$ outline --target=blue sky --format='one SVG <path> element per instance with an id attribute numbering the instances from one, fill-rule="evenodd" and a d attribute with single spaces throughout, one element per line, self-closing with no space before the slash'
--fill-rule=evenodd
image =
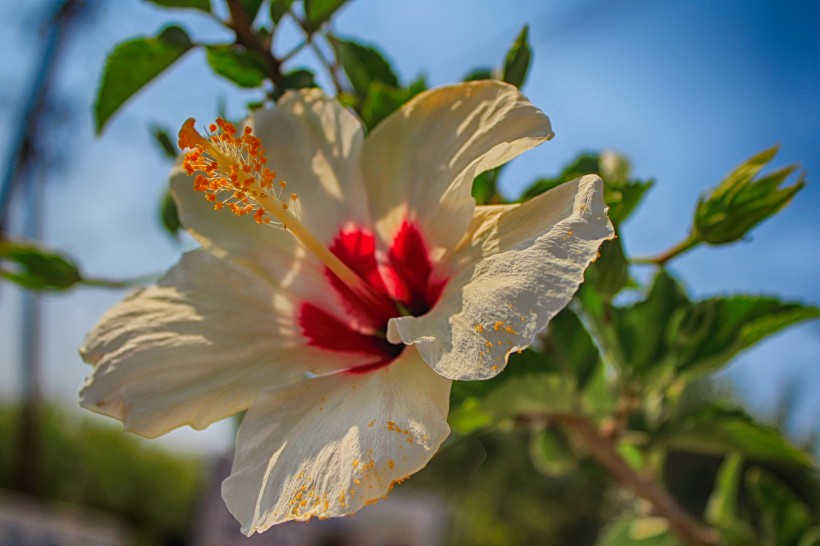
<path id="1" fill-rule="evenodd" d="M 526 22 L 536 56 L 524 92 L 551 117 L 557 138 L 516 161 L 504 174 L 501 190 L 513 196 L 539 175 L 553 173 L 581 150 L 609 148 L 629 155 L 638 175 L 656 178 L 657 185 L 625 228 L 623 238 L 632 255 L 655 254 L 684 238 L 699 194 L 716 183 L 744 158 L 775 143 L 782 147 L 776 165 L 799 162 L 808 173 L 808 186 L 784 213 L 758 227 L 747 241 L 719 249 L 698 249 L 672 266 L 697 296 L 745 292 L 771 294 L 820 305 L 820 255 L 818 242 L 820 192 L 814 179 L 819 171 L 818 132 L 820 125 L 820 35 L 816 32 L 820 11 L 817 3 L 730 0 L 681 2 L 573 0 L 498 2 L 481 0 L 392 2 L 355 0 L 336 18 L 336 32 L 380 45 L 405 81 L 424 73 L 432 86 L 457 81 L 474 66 L 498 66 L 510 42 Z M 205 17 L 192 12 L 161 10 L 139 0 L 106 1 L 66 49 L 59 87 L 64 101 L 75 109 L 68 135 L 58 140 L 68 160 L 51 182 L 44 212 L 47 242 L 74 255 L 89 274 L 117 277 L 164 270 L 176 261 L 182 247 L 165 236 L 155 220 L 169 165 L 153 148 L 148 128 L 152 122 L 176 129 L 185 118 L 212 119 L 221 100 L 233 116 L 241 116 L 244 102 L 259 97 L 255 92 L 239 92 L 208 72 L 202 52 L 194 51 L 127 105 L 100 139 L 93 138 L 90 111 L 105 54 L 119 41 L 135 35 L 155 33 L 168 19 L 180 22 L 202 41 L 227 40 L 228 35 Z M 792 329 L 740 357 L 726 372 L 753 408 L 764 413 L 773 409 L 781 388 L 797 381 L 795 431 L 818 430 L 820 375 L 820 322 Z M 72 405 L 87 370 L 75 353 L 85 333 L 122 294 L 115 291 L 82 290 L 46 298 L 46 394 Z M 32 26 L 45 1 L 23 3 L 0 0 L 0 48 L 8 52 L 0 69 L 0 121 L 7 128 L 20 107 L 37 54 Z M 15 364 L 18 293 L 4 286 L 0 295 L 0 346 L 11 348 L 0 356 L 0 396 L 14 396 L 18 380 Z M 175 432 L 170 442 L 192 448 L 218 448 L 230 442 L 230 426 L 219 425 L 207 433 Z M 297 38 L 292 27 L 280 36 L 283 50 Z M 316 65 L 310 55 L 299 55 L 293 65 Z M 8 131 L 0 135 L 0 149 L 6 151 Z"/>

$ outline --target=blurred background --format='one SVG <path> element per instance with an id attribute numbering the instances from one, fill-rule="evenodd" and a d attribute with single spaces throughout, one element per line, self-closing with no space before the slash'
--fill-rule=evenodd
<path id="1" fill-rule="evenodd" d="M 753 232 L 753 238 L 716 251 L 701 247 L 672 264 L 695 296 L 745 292 L 776 294 L 785 299 L 820 305 L 819 189 L 813 179 L 820 170 L 818 131 L 820 124 L 820 6 L 816 2 L 751 0 L 677 2 L 580 0 L 408 2 L 352 0 L 333 21 L 337 34 L 379 44 L 405 81 L 424 74 L 431 86 L 460 81 L 473 67 L 497 67 L 521 27 L 529 23 L 534 59 L 524 93 L 551 117 L 557 138 L 520 158 L 502 173 L 501 192 L 514 198 L 538 176 L 555 174 L 581 150 L 613 149 L 630 157 L 636 176 L 656 179 L 656 186 L 623 229 L 623 240 L 632 256 L 656 255 L 684 238 L 697 197 L 748 156 L 774 144 L 781 145 L 776 164 L 800 163 L 810 182 L 786 210 Z M 54 52 L 54 65 L 37 144 L 40 159 L 35 171 L 46 190 L 27 204 L 20 193 L 10 204 L 7 231 L 18 236 L 27 232 L 74 257 L 89 276 L 118 279 L 157 274 L 172 266 L 191 241 L 173 239 L 162 227 L 158 213 L 171 163 L 157 149 L 151 128 L 158 124 L 174 133 L 186 117 L 210 120 L 220 111 L 240 117 L 248 102 L 262 99 L 259 91 L 240 91 L 208 71 L 202 51 L 190 51 L 176 67 L 152 83 L 113 118 L 103 135 L 95 138 L 91 113 L 105 56 L 119 42 L 133 36 L 154 34 L 169 19 L 169 12 L 140 0 L 88 0 L 71 18 Z M 83 337 L 105 310 L 123 297 L 124 290 L 84 288 L 40 298 L 39 380 L 49 441 L 61 445 L 39 487 L 58 489 L 66 500 L 129 515 L 102 525 L 113 537 L 141 528 L 140 544 L 187 544 L 190 522 L 201 512 L 212 470 L 233 445 L 234 424 L 226 420 L 201 433 L 182 429 L 149 444 L 118 432 L 120 426 L 80 411 L 76 394 L 89 371 L 76 354 Z M 583 483 L 530 482 L 518 484 L 522 502 L 512 501 L 504 523 L 492 507 L 492 493 L 514 488 L 509 475 L 515 464 L 529 465 L 513 441 L 489 437 L 448 450 L 409 489 L 407 503 L 430 507 L 430 500 L 416 501 L 450 464 L 457 465 L 476 489 L 441 494 L 463 495 L 475 519 L 458 544 L 526 544 L 516 533 L 521 521 L 539 520 L 526 496 L 550 500 L 568 487 L 578 495 L 578 517 L 571 523 L 582 530 L 604 493 L 593 472 Z M 721 375 L 721 384 L 755 414 L 782 426 L 800 444 L 820 432 L 820 325 L 816 321 L 790 329 L 741 356 Z M 17 148 L 21 121 L 40 70 L 56 1 L 0 2 L 0 123 L 0 150 L 6 166 Z M 14 428 L 15 408 L 30 381 L 21 372 L 20 361 L 28 357 L 22 335 L 24 294 L 6 282 L 0 285 L 0 392 L 3 470 L 12 468 L 7 432 Z M 196 11 L 179 11 L 179 17 L 194 38 L 214 42 L 231 37 L 226 30 Z M 78 465 L 97 493 L 66 494 L 75 460 L 86 460 L 100 472 Z M 156 502 L 111 507 L 136 489 Z M 296 65 L 319 68 L 308 49 L 293 59 Z M 298 42 L 297 29 L 286 26 L 278 37 L 285 44 Z M 492 453 L 507 460 L 507 469 L 491 467 Z M 488 513 L 495 526 L 476 526 Z M 434 530 L 442 523 L 434 518 L 425 525 Z"/>

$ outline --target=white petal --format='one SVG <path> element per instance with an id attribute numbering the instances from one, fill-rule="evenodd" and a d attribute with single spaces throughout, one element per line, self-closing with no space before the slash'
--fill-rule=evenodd
<path id="1" fill-rule="evenodd" d="M 311 379 L 292 385 L 263 392 L 245 416 L 239 432 L 232 474 L 223 484 L 222 493 L 227 506 L 241 524 L 244 533 L 261 532 L 280 522 L 347 515 L 386 495 L 392 484 L 423 468 L 450 432 L 446 421 L 449 399 L 450 381 L 432 372 L 413 348 L 407 348 L 398 360 L 385 368 L 363 375 L 338 374 Z"/>
<path id="2" fill-rule="evenodd" d="M 350 357 L 306 348 L 296 325 L 291 301 L 251 272 L 214 257 L 203 251 L 191 252 L 155 286 L 142 289 L 108 311 L 87 337 L 81 351 L 82 357 L 96 368 L 80 393 L 83 407 L 122 420 L 126 429 L 148 437 L 154 437 L 185 424 L 200 428 L 247 408 L 263 387 L 284 384 L 300 379 L 308 372 L 335 370 L 352 365 Z"/>
<path id="3" fill-rule="evenodd" d="M 361 225 L 367 225 L 367 210 L 365 192 L 359 168 L 359 164 L 364 135 L 362 125 L 355 115 L 341 106 L 334 98 L 325 96 L 318 88 L 288 92 L 273 109 L 257 110 L 250 121 L 255 134 L 261 139 L 268 158 L 268 166 L 277 173 L 278 178 L 287 182 L 286 195 L 295 192 L 298 197 L 298 207 L 302 223 L 322 242 L 330 242 L 344 224 L 351 222 Z"/>
<path id="4" fill-rule="evenodd" d="M 456 272 L 433 310 L 425 316 L 390 319 L 387 338 L 392 342 L 415 344 L 423 358 L 439 373 L 451 379 L 485 379 L 494 376 L 505 367 L 509 354 L 530 345 L 534 336 L 568 303 L 583 280 L 584 270 L 595 257 L 601 242 L 614 236 L 603 199 L 603 182 L 596 176 L 590 175 L 562 185 L 521 205 L 494 207 L 480 207 L 461 248 L 450 258 Z"/>
<path id="5" fill-rule="evenodd" d="M 362 168 L 370 202 L 371 218 L 383 239 L 390 242 L 403 218 L 417 219 L 431 245 L 449 247 L 456 243 L 470 223 L 475 205 L 471 195 L 472 181 L 476 175 L 502 164 L 551 137 L 552 133 L 548 118 L 536 108 L 513 86 L 497 81 L 486 80 L 439 88 L 420 94 L 380 124 L 366 140 L 362 154 Z"/>
<path id="6" fill-rule="evenodd" d="M 193 177 L 188 175 L 177 165 L 172 172 L 170 182 L 182 225 L 194 236 L 201 245 L 213 254 L 241 262 L 261 274 L 273 279 L 282 271 L 281 260 L 289 262 L 302 251 L 301 246 L 292 235 L 281 230 L 257 224 L 251 215 L 239 217 L 226 208 L 218 211 L 214 210 L 213 204 L 204 199 L 203 194 L 193 189 Z"/>
<path id="7" fill-rule="evenodd" d="M 292 192 L 297 194 L 297 210 L 302 223 L 322 242 L 328 243 L 345 224 L 367 225 L 367 206 L 359 166 L 363 137 L 361 123 L 354 115 L 317 89 L 287 93 L 273 109 L 255 111 L 249 122 L 265 148 L 269 168 L 276 172 L 278 179 L 288 182 L 282 196 L 287 200 Z M 304 255 L 304 249 L 290 233 L 257 224 L 251 215 L 238 217 L 226 208 L 216 211 L 201 193 L 193 190 L 193 179 L 178 166 L 172 171 L 171 184 L 182 223 L 202 245 L 213 253 L 237 260 L 268 278 L 274 278 L 283 270 L 279 259 L 292 260 L 293 255 Z M 309 254 L 306 266 L 321 271 L 323 267 Z"/>

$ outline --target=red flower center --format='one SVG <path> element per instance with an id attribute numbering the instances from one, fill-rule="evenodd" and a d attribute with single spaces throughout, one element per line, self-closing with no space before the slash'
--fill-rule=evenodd
<path id="1" fill-rule="evenodd" d="M 344 308 L 345 316 L 340 318 L 312 303 L 303 303 L 299 309 L 298 322 L 309 345 L 330 351 L 362 355 L 361 363 L 350 369 L 348 373 L 366 373 L 388 365 L 400 355 L 406 345 L 389 343 L 385 337 L 389 319 L 404 315 L 418 316 L 428 312 L 439 298 L 447 279 L 432 279 L 432 266 L 426 245 L 420 232 L 416 226 L 405 221 L 396 235 L 384 260 L 380 263 L 375 254 L 375 237 L 368 231 L 356 228 L 341 230 L 330 246 L 330 251 L 366 282 L 378 297 L 378 304 L 366 303 L 331 271 L 325 268 L 325 277 Z"/>

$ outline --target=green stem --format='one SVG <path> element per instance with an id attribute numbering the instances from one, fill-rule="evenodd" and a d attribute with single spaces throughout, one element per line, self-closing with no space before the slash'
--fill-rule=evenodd
<path id="1" fill-rule="evenodd" d="M 117 289 L 128 288 L 153 282 L 157 279 L 158 275 L 156 274 L 150 274 L 128 279 L 119 279 L 89 278 L 84 278 L 80 280 L 80 284 L 90 287 L 109 288 Z"/>
<path id="2" fill-rule="evenodd" d="M 654 257 L 640 257 L 631 259 L 631 263 L 635 264 L 654 265 L 664 267 L 667 262 L 676 257 L 681 255 L 702 243 L 701 239 L 696 233 L 691 233 L 688 238 L 659 255 Z"/>

